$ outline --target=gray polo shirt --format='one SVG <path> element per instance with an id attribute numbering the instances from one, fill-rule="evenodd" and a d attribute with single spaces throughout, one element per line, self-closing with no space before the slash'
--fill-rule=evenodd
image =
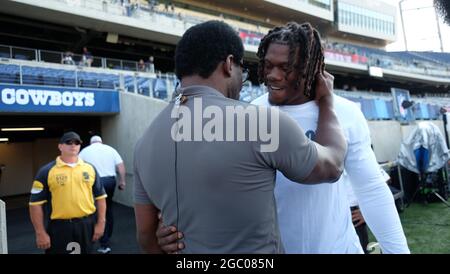
<path id="1" fill-rule="evenodd" d="M 290 180 L 300 182 L 308 176 L 317 162 L 317 149 L 313 142 L 309 141 L 296 122 L 286 115 L 273 108 L 266 109 L 268 119 L 261 119 L 263 114 L 257 112 L 257 119 L 247 117 L 245 125 L 239 125 L 236 119 L 233 126 L 229 126 L 229 119 L 226 114 L 227 108 L 243 107 L 263 108 L 227 98 L 216 90 L 205 86 L 191 86 L 181 90 L 188 100 L 181 104 L 189 109 L 193 115 L 190 122 L 191 129 L 184 127 L 181 131 L 181 116 L 177 127 L 175 118 L 171 118 L 171 113 L 176 106 L 173 101 L 158 115 L 136 145 L 134 162 L 135 200 L 137 204 L 152 204 L 161 210 L 165 225 L 175 225 L 184 233 L 185 253 L 283 253 L 278 226 L 274 193 L 276 170 L 280 170 Z M 212 129 L 209 123 L 215 116 L 205 114 L 207 108 L 212 106 L 217 110 L 223 110 L 223 117 L 218 116 L 223 123 L 223 136 L 233 129 L 236 142 L 224 137 L 224 141 L 205 139 L 194 141 L 197 128 Z M 261 152 L 261 144 L 267 144 L 267 139 L 250 140 L 250 120 L 257 123 L 258 129 L 262 127 L 273 131 L 276 127 L 269 121 L 277 115 L 279 130 L 279 148 L 271 152 Z M 171 129 L 186 135 L 191 130 L 192 141 L 185 139 L 177 142 L 172 138 Z M 243 141 L 237 141 L 237 130 L 245 130 L 247 138 Z M 204 111 L 201 122 L 194 116 L 194 111 Z M 194 104 L 196 98 L 201 98 L 202 106 Z M 212 132 L 221 132 L 216 127 Z"/>

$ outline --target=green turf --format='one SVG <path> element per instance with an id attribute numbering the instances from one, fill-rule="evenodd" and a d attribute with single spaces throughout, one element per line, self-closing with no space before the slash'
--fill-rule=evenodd
<path id="1" fill-rule="evenodd" d="M 403 228 L 412 254 L 450 254 L 450 208 L 439 202 L 434 202 L 425 205 L 417 203 L 412 204 L 401 213 L 400 216 Z M 373 235 L 369 235 L 370 242 L 375 241 Z"/>

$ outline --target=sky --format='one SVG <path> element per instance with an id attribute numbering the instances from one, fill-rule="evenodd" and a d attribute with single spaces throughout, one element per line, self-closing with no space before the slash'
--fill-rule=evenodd
<path id="1" fill-rule="evenodd" d="M 433 0 L 404 0 L 402 3 L 403 17 L 408 48 L 411 51 L 433 51 L 440 52 L 440 45 L 437 27 L 435 11 L 433 7 Z M 382 1 L 396 6 L 398 10 L 397 19 L 397 24 L 398 28 L 397 35 L 397 42 L 387 45 L 386 50 L 391 51 L 405 51 L 405 46 L 399 8 L 399 0 L 380 0 Z M 438 14 L 444 52 L 450 52 L 450 26 L 444 23 Z"/>

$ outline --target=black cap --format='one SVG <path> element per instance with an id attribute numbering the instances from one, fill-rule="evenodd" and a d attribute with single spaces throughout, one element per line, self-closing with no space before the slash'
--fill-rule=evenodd
<path id="1" fill-rule="evenodd" d="M 82 141 L 79 135 L 76 133 L 72 131 L 68 132 L 66 132 L 60 139 L 59 143 L 62 144 L 68 141 L 75 140 L 80 142 L 81 144 L 82 142 Z"/>

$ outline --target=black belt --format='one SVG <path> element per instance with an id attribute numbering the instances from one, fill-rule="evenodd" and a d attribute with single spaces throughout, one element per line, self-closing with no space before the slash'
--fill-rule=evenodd
<path id="1" fill-rule="evenodd" d="M 68 222 L 72 223 L 74 222 L 78 222 L 88 219 L 94 215 L 95 214 L 90 214 L 92 215 L 88 215 L 83 217 L 76 218 L 64 219 L 52 219 L 51 222 Z"/>

